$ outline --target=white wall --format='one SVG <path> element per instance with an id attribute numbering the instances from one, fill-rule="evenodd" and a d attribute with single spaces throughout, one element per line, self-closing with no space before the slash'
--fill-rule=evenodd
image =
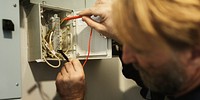
<path id="1" fill-rule="evenodd" d="M 128 80 L 124 78 L 121 72 L 121 64 L 118 58 L 114 57 L 115 58 L 104 60 L 94 60 L 88 61 L 84 69 L 85 70 L 87 87 L 86 98 L 86 100 L 142 100 L 140 95 L 139 94 L 139 88 L 132 80 Z M 32 62 L 30 63 L 29 64 L 27 55 L 28 51 L 28 42 L 27 37 L 29 33 L 27 31 L 27 20 L 25 11 L 22 6 L 20 9 L 21 35 L 21 53 L 22 75 L 22 100 L 59 100 L 59 97 L 56 92 L 55 81 L 56 76 L 58 72 L 61 69 L 53 69 L 48 66 L 44 63 L 36 63 Z M 95 0 L 91 0 L 92 3 Z"/>

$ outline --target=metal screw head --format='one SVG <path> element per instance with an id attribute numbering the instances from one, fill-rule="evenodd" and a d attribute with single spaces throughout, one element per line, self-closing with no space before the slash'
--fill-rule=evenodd
<path id="1" fill-rule="evenodd" d="M 16 83 L 16 86 L 19 86 L 19 83 Z"/>
<path id="2" fill-rule="evenodd" d="M 46 5 L 46 1 L 42 1 L 43 6 L 45 3 Z"/>
<path id="3" fill-rule="evenodd" d="M 17 4 L 14 4 L 13 7 L 17 7 Z"/>

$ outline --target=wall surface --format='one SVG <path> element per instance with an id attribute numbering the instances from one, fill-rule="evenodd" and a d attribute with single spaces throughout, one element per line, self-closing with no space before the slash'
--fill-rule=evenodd
<path id="1" fill-rule="evenodd" d="M 120 61 L 118 57 L 113 57 L 112 59 L 100 60 L 92 60 L 88 61 L 85 68 L 84 68 L 86 76 L 87 89 L 86 96 L 86 100 L 143 100 L 139 94 L 139 92 L 140 88 L 133 82 L 135 81 L 125 79 L 121 72 L 121 65 Z M 27 14 L 26 9 L 24 9 L 21 5 L 20 10 L 20 20 L 21 26 L 20 24 L 21 32 L 21 53 L 22 75 L 22 100 L 60 100 L 59 97 L 56 92 L 55 82 L 56 76 L 60 69 L 55 69 L 51 68 L 47 65 L 44 63 L 28 62 L 28 39 L 27 20 Z M 91 6 L 94 1 L 96 0 L 88 0 L 86 4 L 84 1 L 85 7 L 87 3 L 87 7 Z M 74 3 L 79 1 L 75 0 L 71 0 L 72 4 L 76 4 Z M 32 1 L 36 1 L 38 0 L 34 0 Z M 68 2 L 68 0 L 65 1 Z"/>

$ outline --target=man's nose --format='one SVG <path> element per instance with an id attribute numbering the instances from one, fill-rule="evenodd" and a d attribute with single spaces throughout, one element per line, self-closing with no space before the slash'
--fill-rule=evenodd
<path id="1" fill-rule="evenodd" d="M 125 45 L 124 47 L 123 45 L 123 49 L 122 53 L 123 51 L 122 58 L 123 63 L 128 64 L 137 62 L 136 61 L 136 56 L 133 50 L 129 49 L 131 48 L 129 47 Z"/>

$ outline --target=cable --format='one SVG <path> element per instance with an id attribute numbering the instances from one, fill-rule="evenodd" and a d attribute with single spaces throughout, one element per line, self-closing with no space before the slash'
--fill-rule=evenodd
<path id="1" fill-rule="evenodd" d="M 57 66 L 53 65 L 47 61 L 47 60 L 43 54 L 43 57 L 44 61 L 50 66 L 53 68 L 58 68 L 61 64 L 61 62 L 58 56 L 55 55 L 55 51 L 53 51 L 55 50 L 51 51 L 46 40 L 44 39 L 42 40 L 46 43 L 43 44 L 44 46 L 45 47 L 54 55 L 57 60 L 58 58 L 58 62 L 59 64 Z M 92 34 L 93 29 L 91 27 L 90 35 L 88 43 L 88 54 L 85 61 L 84 60 L 83 66 L 83 68 L 86 64 L 90 55 L 91 44 Z"/>
<path id="2" fill-rule="evenodd" d="M 53 55 L 57 58 L 55 59 L 58 59 L 58 65 L 53 65 L 47 61 L 47 60 L 44 56 L 43 54 L 43 58 L 46 63 L 51 67 L 53 68 L 57 68 L 60 67 L 61 63 L 60 59 L 55 55 Z"/>
<path id="3" fill-rule="evenodd" d="M 69 60 L 67 56 L 66 56 L 62 50 L 58 50 L 59 54 L 60 52 L 61 54 L 65 59 L 68 63 L 69 61 Z"/>
<path id="4" fill-rule="evenodd" d="M 81 18 L 82 16 L 77 15 L 75 16 L 70 16 L 66 17 L 61 20 L 61 25 L 64 21 L 68 21 L 74 19 Z"/>
<path id="5" fill-rule="evenodd" d="M 47 61 L 47 60 L 43 54 L 42 56 L 44 60 L 49 66 L 53 68 L 57 68 L 60 67 L 61 63 L 61 62 L 58 56 L 56 56 L 56 52 L 54 50 L 50 50 L 49 46 L 47 45 L 49 45 L 45 39 L 43 37 L 43 46 L 49 50 L 53 55 L 54 57 L 55 55 L 55 57 L 58 61 L 58 65 L 54 66 L 56 65 L 53 65 Z"/>
<path id="6" fill-rule="evenodd" d="M 53 49 L 52 42 L 53 30 L 50 34 L 49 39 L 49 48 L 52 49 Z"/>
<path id="7" fill-rule="evenodd" d="M 83 67 L 84 67 L 87 62 L 90 55 L 90 48 L 91 44 L 92 34 L 93 29 L 91 27 L 90 35 L 88 43 L 88 54 L 85 61 L 84 60 Z"/>
<path id="8" fill-rule="evenodd" d="M 57 51 L 54 50 L 52 42 L 53 42 L 52 39 L 54 32 L 53 30 L 55 30 L 55 26 L 54 26 L 52 31 L 50 31 L 49 36 L 49 40 L 47 43 L 46 39 L 43 38 L 43 42 L 42 43 L 44 48 L 50 52 L 49 54 L 52 54 L 52 58 L 53 56 L 58 60 L 58 64 L 57 66 L 53 65 L 50 63 L 48 61 L 44 54 L 42 56 L 44 60 L 49 66 L 53 68 L 57 68 L 60 67 L 61 63 L 59 56 L 56 55 Z M 90 54 L 90 48 L 91 44 L 92 34 L 93 29 L 91 28 L 89 39 L 88 44 L 88 53 L 86 57 L 86 59 L 83 64 L 83 68 L 85 66 L 89 58 Z M 61 20 L 60 24 L 61 24 L 65 21 L 68 21 L 74 19 L 81 18 L 81 16 L 77 16 L 79 15 L 76 16 L 66 17 Z M 68 46 L 68 50 L 66 50 L 68 53 L 69 48 Z"/>

